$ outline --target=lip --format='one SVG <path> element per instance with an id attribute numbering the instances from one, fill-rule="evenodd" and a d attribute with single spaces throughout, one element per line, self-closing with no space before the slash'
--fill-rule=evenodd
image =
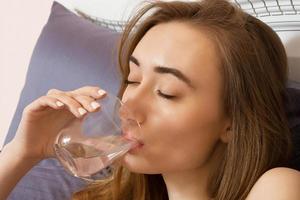
<path id="1" fill-rule="evenodd" d="M 128 140 L 137 142 L 137 145 L 133 148 L 139 148 L 143 146 L 144 144 L 142 141 L 132 136 L 131 134 L 127 133 L 123 133 L 122 136 L 126 139 Z"/>

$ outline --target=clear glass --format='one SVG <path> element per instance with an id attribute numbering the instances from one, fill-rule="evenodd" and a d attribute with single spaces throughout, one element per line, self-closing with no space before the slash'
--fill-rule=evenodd
<path id="1" fill-rule="evenodd" d="M 130 112 L 122 102 L 116 97 L 107 93 L 105 97 L 97 102 L 101 105 L 99 111 L 86 114 L 86 116 L 80 119 L 76 118 L 65 127 L 61 131 L 58 135 L 55 142 L 54 147 L 55 152 L 58 159 L 67 171 L 73 175 L 88 181 L 100 181 L 104 179 L 112 179 L 113 177 L 115 166 L 123 155 L 131 149 L 137 146 L 137 142 L 131 139 L 126 138 L 126 134 L 129 130 L 139 134 L 140 126 L 137 121 L 130 119 Z"/>

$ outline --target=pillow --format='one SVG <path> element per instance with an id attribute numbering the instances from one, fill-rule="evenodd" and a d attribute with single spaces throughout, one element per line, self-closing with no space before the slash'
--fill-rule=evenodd
<path id="1" fill-rule="evenodd" d="M 116 66 L 117 60 L 117 42 L 119 38 L 119 33 L 103 27 L 98 26 L 72 13 L 58 3 L 54 1 L 48 22 L 43 29 L 33 52 L 26 77 L 26 81 L 19 100 L 5 143 L 8 143 L 14 136 L 21 118 L 22 112 L 25 106 L 40 96 L 45 95 L 50 88 L 55 88 L 65 90 L 70 90 L 87 85 L 94 85 L 99 86 L 112 93 L 117 94 L 119 86 L 119 74 Z M 36 200 L 57 200 L 70 199 L 72 193 L 85 185 L 85 182 L 66 173 L 65 171 L 55 159 L 47 159 L 42 161 L 36 166 L 19 182 L 10 195 L 8 199 L 13 200 L 27 199 Z"/>

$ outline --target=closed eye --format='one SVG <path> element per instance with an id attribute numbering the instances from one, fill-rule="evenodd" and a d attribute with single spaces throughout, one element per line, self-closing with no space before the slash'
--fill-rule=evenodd
<path id="1" fill-rule="evenodd" d="M 130 85 L 128 84 L 139 84 L 139 82 L 126 80 L 125 79 L 124 84 Z"/>
<path id="2" fill-rule="evenodd" d="M 176 96 L 165 94 L 159 90 L 157 90 L 157 94 L 162 97 L 166 99 L 170 99 L 168 100 L 172 99 L 175 99 L 176 97 Z"/>
<path id="3" fill-rule="evenodd" d="M 157 90 L 157 94 L 163 98 L 168 99 L 169 100 L 177 98 L 175 97 L 177 96 L 172 95 L 169 95 L 164 93 L 159 90 Z M 123 82 L 128 85 L 135 84 L 140 84 L 140 82 L 126 80 Z"/>

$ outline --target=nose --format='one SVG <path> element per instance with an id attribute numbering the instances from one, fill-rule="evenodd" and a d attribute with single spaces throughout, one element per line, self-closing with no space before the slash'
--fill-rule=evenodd
<path id="1" fill-rule="evenodd" d="M 127 100 L 127 101 L 123 103 L 119 111 L 121 120 L 121 127 L 123 134 L 124 134 L 130 137 L 136 137 L 134 136 L 140 135 L 141 125 L 143 123 L 143 119 L 136 109 L 137 108 L 133 106 L 132 102 Z"/>
<path id="2" fill-rule="evenodd" d="M 123 113 L 126 119 L 133 120 L 138 122 L 139 126 L 143 124 L 145 122 L 146 118 L 146 109 L 145 102 L 146 102 L 142 94 L 139 94 L 135 92 L 127 92 L 125 91 L 122 99 L 123 103 L 123 109 L 124 107 Z"/>
<path id="3" fill-rule="evenodd" d="M 132 100 L 126 100 L 128 101 L 124 102 L 123 103 L 120 114 L 122 116 L 120 117 L 124 119 L 128 122 L 127 123 L 133 124 L 132 125 L 136 123 L 137 121 L 138 126 L 141 126 L 142 123 L 144 123 L 144 118 L 145 118 L 137 106 L 137 104 L 134 104 Z"/>

